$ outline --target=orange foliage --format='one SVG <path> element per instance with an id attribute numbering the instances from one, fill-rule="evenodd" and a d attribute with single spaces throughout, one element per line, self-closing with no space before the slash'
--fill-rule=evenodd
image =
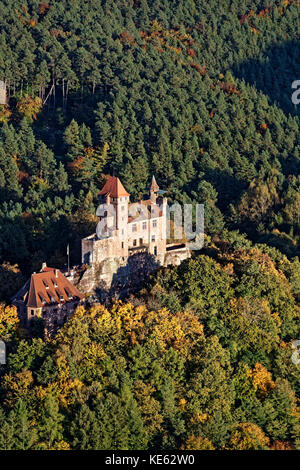
<path id="1" fill-rule="evenodd" d="M 250 373 L 250 377 L 251 377 L 254 389 L 258 391 L 258 393 L 261 397 L 265 397 L 269 392 L 269 391 L 273 389 L 275 385 L 272 379 L 271 375 L 272 374 L 266 370 L 260 363 L 256 363 L 255 367 L 254 368 Z"/>
<path id="2" fill-rule="evenodd" d="M 84 166 L 85 160 L 86 159 L 84 156 L 80 156 L 77 158 L 72 162 L 68 162 L 67 165 L 67 166 L 74 175 L 79 174 L 82 170 Z"/>
<path id="3" fill-rule="evenodd" d="M 21 171 L 19 171 L 18 176 L 18 181 L 20 182 L 24 182 L 22 181 L 27 180 L 31 177 L 30 176 L 27 172 Z"/>
<path id="4" fill-rule="evenodd" d="M 237 89 L 235 85 L 227 82 L 225 83 L 220 83 L 219 85 L 222 90 L 226 92 L 230 95 L 235 94 L 239 95 L 240 93 Z"/>
<path id="5" fill-rule="evenodd" d="M 56 38 L 61 37 L 65 37 L 69 34 L 68 33 L 60 29 L 57 29 L 53 28 L 50 30 L 50 34 Z"/>
<path id="6" fill-rule="evenodd" d="M 270 449 L 273 450 L 293 450 L 293 448 L 289 441 L 274 441 Z"/>
<path id="7" fill-rule="evenodd" d="M 276 4 L 260 10 L 256 13 L 254 10 L 250 10 L 248 14 L 242 15 L 240 18 L 240 24 L 244 24 L 246 21 L 250 26 L 251 24 L 251 20 L 253 17 L 265 19 L 269 17 L 272 12 L 272 10 L 277 9 L 278 11 L 281 15 L 285 12 L 284 9 L 286 10 L 290 5 L 295 4 L 299 6 L 299 0 L 283 0 L 281 5 L 277 5 Z M 252 27 L 251 30 L 256 34 L 259 32 L 256 27 Z M 280 6 L 283 5 L 283 9 L 282 6 Z"/>
<path id="8" fill-rule="evenodd" d="M 269 444 L 269 439 L 264 433 L 261 428 L 253 423 L 241 423 L 237 425 L 236 430 L 232 434 L 229 443 L 229 448 L 236 450 L 254 450 L 265 449 Z"/>
<path id="9" fill-rule="evenodd" d="M 186 50 L 188 51 L 186 51 L 189 56 L 194 57 L 197 55 L 194 49 L 190 48 L 188 49 Z"/>
<path id="10" fill-rule="evenodd" d="M 131 45 L 132 45 L 136 42 L 135 41 L 132 35 L 130 35 L 127 31 L 123 31 L 119 37 L 119 38 L 122 43 L 127 43 Z"/>
<path id="11" fill-rule="evenodd" d="M 200 66 L 199 64 L 192 63 L 189 65 L 193 68 L 203 76 L 206 75 L 206 71 L 204 66 Z"/>
<path id="12" fill-rule="evenodd" d="M 39 11 L 41 15 L 43 15 L 48 11 L 50 7 L 49 3 L 41 3 L 39 6 Z"/>

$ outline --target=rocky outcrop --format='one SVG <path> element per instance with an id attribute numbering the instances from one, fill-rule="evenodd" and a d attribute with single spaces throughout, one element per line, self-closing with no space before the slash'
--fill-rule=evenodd
<path id="1" fill-rule="evenodd" d="M 116 297 L 121 298 L 129 293 L 137 290 L 149 275 L 161 266 L 178 265 L 185 259 L 190 257 L 190 252 L 185 245 L 177 247 L 175 246 L 170 246 L 165 255 L 161 257 L 156 257 L 146 252 L 138 252 L 130 256 L 126 259 L 119 257 L 110 257 L 100 262 L 87 267 L 77 284 L 78 288 L 83 292 L 92 294 L 96 294 L 97 298 L 104 300 L 108 297 L 112 298 Z"/>

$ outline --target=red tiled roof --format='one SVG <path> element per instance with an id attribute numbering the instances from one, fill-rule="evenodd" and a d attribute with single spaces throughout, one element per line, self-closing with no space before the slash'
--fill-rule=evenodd
<path id="1" fill-rule="evenodd" d="M 99 195 L 109 195 L 113 197 L 129 196 L 129 193 L 126 191 L 118 177 L 113 176 L 109 176 L 104 186 L 100 192 L 99 191 Z"/>
<path id="2" fill-rule="evenodd" d="M 46 304 L 54 303 L 61 303 L 61 296 L 65 302 L 70 300 L 69 296 L 76 297 L 79 299 L 83 299 L 84 295 L 57 269 L 45 267 L 41 272 L 32 274 L 29 287 L 28 294 L 27 306 L 36 308 L 41 307 Z"/>

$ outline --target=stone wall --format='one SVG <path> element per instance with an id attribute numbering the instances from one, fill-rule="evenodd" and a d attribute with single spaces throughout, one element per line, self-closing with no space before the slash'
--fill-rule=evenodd
<path id="1" fill-rule="evenodd" d="M 107 297 L 111 298 L 115 297 L 120 298 L 138 289 L 148 276 L 161 266 L 178 265 L 185 259 L 191 256 L 190 251 L 184 246 L 177 248 L 173 245 L 168 252 L 164 255 L 155 256 L 146 252 L 136 252 L 127 258 L 121 257 L 110 257 L 87 267 L 76 286 L 84 293 L 96 294 L 97 297 L 104 301 Z"/>

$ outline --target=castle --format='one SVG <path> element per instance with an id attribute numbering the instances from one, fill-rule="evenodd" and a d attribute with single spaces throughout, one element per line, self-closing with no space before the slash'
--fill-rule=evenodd
<path id="1" fill-rule="evenodd" d="M 118 178 L 110 176 L 99 194 L 99 206 L 97 210 L 98 222 L 96 232 L 82 240 L 82 261 L 86 268 L 79 282 L 74 285 L 75 280 L 70 273 L 64 275 L 59 269 L 47 267 L 44 262 L 40 273 L 33 273 L 25 284 L 12 299 L 12 304 L 16 306 L 22 324 L 30 329 L 36 319 L 44 319 L 45 335 L 50 336 L 58 330 L 74 312 L 78 306 L 84 303 L 86 297 L 81 293 L 96 293 L 98 298 L 105 300 L 107 295 L 112 298 L 115 294 L 119 297 L 130 292 L 139 286 L 144 279 L 159 266 L 163 266 L 180 264 L 183 259 L 190 257 L 190 249 L 183 243 L 168 243 L 167 236 L 168 215 L 167 210 L 167 200 L 164 196 L 165 192 L 160 190 L 154 176 L 149 191 L 149 197 L 136 203 L 130 203 L 130 196 Z"/>
<path id="2" fill-rule="evenodd" d="M 167 244 L 167 200 L 164 196 L 165 191 L 161 191 L 154 177 L 150 186 L 148 198 L 135 203 L 130 203 L 130 196 L 117 176 L 109 176 L 104 186 L 99 193 L 99 206 L 96 214 L 98 218 L 98 224 L 96 232 L 82 240 L 82 263 L 91 267 L 83 277 L 81 284 L 85 290 L 89 291 L 100 286 L 107 290 L 114 281 L 126 285 L 129 279 L 142 263 L 145 275 L 156 267 L 171 264 L 178 264 L 185 258 L 190 256 L 188 248 L 183 244 Z"/>

